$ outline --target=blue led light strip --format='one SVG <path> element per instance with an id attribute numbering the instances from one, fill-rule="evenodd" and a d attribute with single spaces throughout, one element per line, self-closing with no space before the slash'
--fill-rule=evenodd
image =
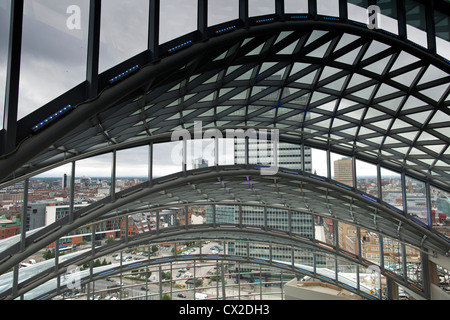
<path id="1" fill-rule="evenodd" d="M 236 27 L 234 24 L 233 26 L 232 26 L 218 30 L 214 33 L 219 34 L 231 31 L 237 28 Z"/>
<path id="2" fill-rule="evenodd" d="M 135 72 L 139 69 L 139 65 L 137 65 L 127 70 L 113 78 L 112 78 L 109 80 L 110 84 L 116 83 L 117 82 L 125 78 L 125 77 L 130 75 Z"/>
<path id="3" fill-rule="evenodd" d="M 256 23 L 260 23 L 274 21 L 274 18 L 269 18 L 267 19 L 257 20 Z"/>
<path id="4" fill-rule="evenodd" d="M 167 51 L 170 53 L 171 53 L 175 52 L 192 44 L 192 41 L 190 40 L 188 41 L 187 41 L 172 48 Z"/>
<path id="5" fill-rule="evenodd" d="M 35 132 L 46 126 L 48 124 L 56 119 L 61 117 L 64 114 L 72 109 L 73 109 L 71 105 L 67 105 L 67 106 L 57 112 L 56 112 L 41 122 L 32 127 L 32 130 Z"/>
<path id="6" fill-rule="evenodd" d="M 326 16 L 322 18 L 326 20 L 340 21 L 340 19 L 338 18 L 330 17 Z"/>

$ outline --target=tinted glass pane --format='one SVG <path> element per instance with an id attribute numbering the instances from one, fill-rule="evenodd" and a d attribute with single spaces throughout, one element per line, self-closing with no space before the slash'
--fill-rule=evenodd
<path id="1" fill-rule="evenodd" d="M 249 0 L 249 16 L 257 16 L 269 14 L 273 14 L 275 11 L 275 7 L 274 0 Z"/>
<path id="2" fill-rule="evenodd" d="M 147 49 L 148 11 L 148 1 L 142 0 L 123 1 L 119 0 L 108 0 L 102 2 L 101 31 L 100 54 L 100 72 L 110 68 Z"/>
<path id="3" fill-rule="evenodd" d="M 239 0 L 231 0 L 227 1 L 219 0 L 208 0 L 208 24 L 209 26 L 218 24 L 232 20 L 239 18 Z"/>
<path id="4" fill-rule="evenodd" d="M 24 2 L 24 10 L 23 31 L 18 119 L 22 118 L 60 95 L 85 80 L 86 74 L 85 70 L 87 47 L 87 26 L 89 13 L 88 0 L 76 1 L 75 6 L 73 0 L 37 0 Z"/>
<path id="5" fill-rule="evenodd" d="M 167 0 L 161 1 L 160 8 L 160 43 L 164 43 L 171 40 L 193 31 L 197 30 L 197 0 Z"/>

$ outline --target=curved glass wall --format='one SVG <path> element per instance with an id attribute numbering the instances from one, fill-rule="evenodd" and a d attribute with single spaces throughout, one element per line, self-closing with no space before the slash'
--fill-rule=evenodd
<path id="1" fill-rule="evenodd" d="M 40 1 L 25 3 L 25 12 L 20 117 L 24 116 L 63 92 L 84 80 L 88 6 L 86 1 L 80 5 L 81 28 L 77 28 L 76 11 L 69 11 L 76 16 L 68 16 L 69 3 L 48 6 Z M 448 235 L 448 193 L 407 176 L 403 181 L 400 173 L 375 166 L 323 150 L 313 148 L 311 153 L 304 152 L 298 161 L 287 160 L 285 164 L 292 162 L 297 170 L 301 169 L 321 177 L 331 178 L 341 183 L 373 196 L 380 196 L 386 203 L 404 210 L 420 224 L 431 227 Z M 147 180 L 182 171 L 180 143 L 172 143 L 136 148 L 136 156 L 128 150 L 118 150 L 114 159 L 112 154 L 76 161 L 75 172 L 75 189 L 65 191 L 75 196 L 61 195 L 62 200 L 77 203 L 92 203 L 111 196 L 111 191 L 118 192 Z M 160 211 L 147 219 L 162 229 L 182 225 L 199 225 L 208 223 L 209 211 L 214 211 L 215 222 L 272 227 L 323 243 L 328 249 L 339 243 L 348 253 L 357 254 L 355 245 L 343 239 L 352 237 L 335 232 L 337 222 L 340 230 L 351 228 L 337 220 L 287 210 L 233 205 L 225 208 L 204 209 L 204 213 L 197 207 L 175 207 L 174 212 Z M 432 162 L 424 154 L 429 151 L 434 154 L 449 154 L 445 146 L 430 143 L 433 136 L 423 131 L 415 141 L 416 132 L 407 132 L 411 124 L 403 120 L 418 122 L 423 115 L 430 115 L 429 109 L 420 115 L 414 113 L 415 108 L 423 107 L 425 102 L 411 96 L 403 100 L 399 98 L 380 101 L 375 107 L 365 110 L 365 120 L 375 119 L 371 125 L 360 129 L 359 134 L 368 137 L 362 141 L 355 141 L 358 146 L 370 147 L 370 142 L 381 143 L 374 126 L 395 132 L 382 143 L 394 146 L 387 151 L 383 149 L 381 153 L 388 156 L 409 153 L 425 164 Z M 381 240 L 375 232 L 361 230 L 361 256 L 379 266 L 402 276 L 411 273 L 411 279 L 420 279 L 417 273 L 398 267 L 414 263 L 416 256 L 409 255 L 403 244 L 384 235 Z M 299 78 L 288 90 L 276 90 L 267 95 L 271 86 L 263 84 L 238 93 L 230 101 L 239 102 L 250 97 L 259 97 L 269 105 L 276 99 L 290 97 L 301 85 L 310 84 L 316 73 L 305 72 L 306 65 L 295 64 L 285 69 L 274 63 L 265 63 L 242 75 L 242 80 L 249 80 L 253 71 L 287 80 L 291 75 Z M 128 32 L 141 40 L 138 46 L 113 33 L 116 15 L 109 11 L 118 7 L 103 3 L 103 38 L 112 42 L 111 52 L 103 46 L 102 71 L 146 49 L 148 36 L 142 27 L 137 35 L 134 24 Z M 161 4 L 160 44 L 197 29 L 197 17 L 196 2 L 179 4 L 165 1 Z M 130 219 L 106 220 L 87 226 L 76 234 L 83 238 L 83 243 L 95 247 L 110 238 L 136 235 L 136 231 L 122 229 L 138 220 L 135 216 Z M 319 133 L 348 122 L 361 120 L 363 109 L 355 110 L 349 100 L 342 100 L 339 105 L 333 101 L 323 102 L 305 116 L 307 120 L 321 119 L 323 115 L 350 110 L 345 119 L 326 119 L 314 123 L 313 131 Z M 408 23 L 407 34 L 409 39 L 428 49 L 424 6 L 415 1 L 407 1 L 406 19 Z M 330 268 L 331 278 L 339 278 L 341 270 L 354 268 L 329 253 L 320 253 L 314 258 Z M 27 190 L 17 184 L 13 193 L 3 189 L 1 194 L 27 194 L 29 204 L 33 203 L 34 197 L 46 188 L 33 177 Z M 250 17 L 275 13 L 274 1 L 259 2 L 249 1 Z M 246 108 L 235 108 L 229 117 L 256 114 L 272 117 L 274 110 L 251 104 Z M 435 10 L 436 36 L 448 42 L 448 18 Z M 53 83 L 58 77 L 51 82 L 32 77 L 63 74 L 69 72 L 68 83 L 62 82 L 48 90 L 31 84 Z M 362 14 L 365 1 L 351 1 L 348 5 L 349 19 L 363 23 Z M 449 116 L 438 110 L 429 123 L 440 134 L 449 136 L 444 123 Z M 208 20 L 210 26 L 237 17 L 236 3 L 224 8 L 224 15 Z M 392 65 L 391 72 L 418 62 L 416 58 L 402 52 Z M 288 102 L 284 108 L 279 108 L 277 116 L 287 117 L 291 111 L 304 105 L 302 96 Z M 340 16 L 337 1 L 326 7 L 323 1 L 317 1 L 318 13 L 330 16 Z M 353 97 L 363 99 L 370 93 L 379 99 L 391 91 L 386 86 L 378 96 L 372 86 L 353 92 Z M 394 20 L 397 15 L 395 2 L 378 1 L 383 14 Z M 425 69 L 418 85 L 429 85 L 439 70 L 430 67 Z M 285 1 L 285 12 L 303 12 L 307 2 Z M 423 89 L 422 93 L 432 93 L 431 98 L 437 101 L 446 93 L 447 88 L 443 84 L 436 88 Z M 380 75 L 384 71 L 389 59 L 384 59 L 366 70 Z M 349 89 L 354 89 L 366 76 L 356 74 L 341 81 L 350 81 Z M 385 49 L 382 44 L 374 42 L 362 60 L 370 59 L 374 53 Z M 327 96 L 322 92 L 315 92 L 305 97 L 306 102 L 317 103 Z M 336 71 L 331 66 L 321 70 L 321 81 L 333 77 Z M 137 10 L 146 26 L 146 4 L 135 2 Z M 58 43 L 58 49 L 52 34 L 65 34 L 70 44 Z M 398 27 L 389 20 L 382 28 L 394 34 L 398 34 Z M 205 157 L 209 166 L 213 165 L 215 149 L 209 144 L 209 154 Z M 72 176 L 58 173 L 62 190 Z M 33 39 L 40 29 L 47 35 L 38 45 Z M 46 184 L 48 196 L 39 199 L 58 197 L 57 191 L 50 195 L 53 182 Z M 392 121 L 384 116 L 402 111 L 402 117 Z M 356 56 L 349 55 L 339 61 L 345 64 L 352 64 Z M 321 38 L 322 33 L 316 31 L 308 40 L 309 44 Z M 333 82 L 326 89 L 338 91 L 342 88 L 339 83 Z M 243 246 L 236 241 L 227 250 L 243 250 Z M 310 54 L 311 58 L 323 57 L 323 48 Z M 285 258 L 290 249 L 273 247 Z M 419 142 L 413 148 L 404 147 L 405 140 Z M 194 158 L 189 158 L 188 170 L 204 163 L 194 163 Z M 336 48 L 353 40 L 346 34 Z M 206 105 L 214 100 L 215 96 L 204 96 L 202 102 Z M 298 46 L 292 45 L 285 48 L 285 53 L 294 53 Z M 186 10 L 182 20 L 175 18 L 181 7 Z M 443 42 L 437 41 L 437 53 L 444 52 Z M 16 210 L 21 210 L 18 198 L 11 201 Z M 200 115 L 205 119 L 215 115 L 208 110 Z M 432 169 L 445 166 L 445 162 L 438 160 Z M 220 5 L 211 1 L 209 8 L 211 12 Z M 227 111 L 234 106 L 218 106 L 217 110 Z M 9 8 L 0 2 L 1 13 L 8 12 Z M 65 244 L 74 235 L 67 235 L 59 244 Z M 238 66 L 231 66 L 227 74 L 238 71 Z M 184 28 L 173 28 L 179 20 L 183 22 Z M 344 136 L 331 134 L 330 137 L 342 141 Z M 234 159 L 235 163 L 245 163 L 240 155 Z M 43 93 L 44 97 L 36 97 L 33 89 Z M 61 168 L 64 172 L 72 170 L 70 164 Z M 176 157 L 169 157 L 167 150 L 174 150 Z M 259 163 L 258 158 L 250 157 L 250 163 Z M 40 64 L 36 61 L 48 61 L 49 57 L 53 62 Z M 407 77 L 392 79 L 402 83 Z M 377 178 L 376 182 L 367 180 L 368 176 Z M 25 97 L 33 97 L 33 102 L 26 102 Z M 251 246 L 251 250 L 261 250 L 261 247 Z M 413 69 L 411 74 L 418 75 L 420 71 Z M 414 166 L 418 162 L 412 161 L 407 164 Z M 60 217 L 67 215 L 65 211 L 59 213 Z M 280 160 L 287 154 L 280 152 Z M 218 95 L 228 93 L 226 89 Z M 277 41 L 289 34 L 283 34 Z M 336 164 L 342 160 L 342 167 Z M 127 19 L 134 17 L 131 12 Z M 157 131 L 154 125 L 151 130 Z"/>

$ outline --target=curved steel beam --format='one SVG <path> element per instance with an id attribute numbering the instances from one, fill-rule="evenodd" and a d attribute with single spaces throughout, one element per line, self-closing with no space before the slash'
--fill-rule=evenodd
<path id="1" fill-rule="evenodd" d="M 116 243 L 97 248 L 94 252 L 87 250 L 83 253 L 58 264 L 58 266 L 43 271 L 20 283 L 17 293 L 12 294 L 12 288 L 0 294 L 0 298 L 7 300 L 14 299 L 31 291 L 66 273 L 69 267 L 76 265 L 83 265 L 100 258 L 103 256 L 131 246 L 136 246 L 146 242 L 152 244 L 183 241 L 217 239 L 226 241 L 231 240 L 270 243 L 292 248 L 307 249 L 312 249 L 316 252 L 324 252 L 346 260 L 357 265 L 367 268 L 374 264 L 360 257 L 353 256 L 347 252 L 336 251 L 319 244 L 309 243 L 296 237 L 281 234 L 277 232 L 269 233 L 265 231 L 253 229 L 242 229 L 210 228 L 203 226 L 192 226 L 186 230 L 184 227 L 172 228 L 161 234 L 149 232 L 129 241 L 122 240 Z M 89 273 L 79 284 L 85 284 L 118 273 L 129 271 L 151 265 L 158 265 L 170 262 L 193 260 L 219 260 L 248 262 L 275 267 L 281 267 L 292 272 L 313 277 L 323 281 L 328 282 L 367 298 L 367 293 L 358 290 L 357 286 L 351 288 L 348 284 L 342 283 L 337 279 L 332 279 L 314 271 L 315 267 L 308 271 L 306 266 L 302 267 L 292 262 L 275 261 L 244 256 L 230 255 L 194 254 L 196 255 L 175 255 L 171 257 L 158 258 L 136 261 L 129 264 L 112 266 L 109 272 L 102 271 L 99 275 Z M 398 276 L 386 270 L 381 265 L 380 274 L 423 296 L 424 291 Z M 52 289 L 47 292 L 41 293 L 32 299 L 48 299 L 55 295 L 64 292 L 56 289 Z M 378 297 L 370 296 L 369 298 L 375 299 Z"/>
<path id="2" fill-rule="evenodd" d="M 192 190 L 192 185 L 204 181 L 210 181 L 218 178 L 239 176 L 259 176 L 260 170 L 243 166 L 226 166 L 213 168 L 209 170 L 199 169 L 191 171 L 157 179 L 117 193 L 113 201 L 109 198 L 104 199 L 92 205 L 76 211 L 74 221 L 70 222 L 68 216 L 25 238 L 25 249 L 21 251 L 21 244 L 17 243 L 0 254 L 0 273 L 4 272 L 29 256 L 60 238 L 81 227 L 99 219 L 117 209 L 129 207 L 133 203 L 141 203 L 144 198 L 166 191 L 179 187 L 186 187 Z M 381 214 L 401 222 L 404 228 L 408 227 L 417 232 L 418 247 L 432 248 L 431 250 L 439 252 L 444 255 L 448 253 L 450 244 L 431 231 L 420 226 L 390 207 L 378 202 L 374 202 L 351 188 L 343 188 L 336 184 L 332 184 L 327 181 L 317 180 L 310 176 L 279 171 L 274 177 L 291 181 L 297 181 L 325 188 L 350 197 L 374 209 L 374 215 Z M 173 206 L 185 206 L 183 202 L 176 202 Z M 198 202 L 197 204 L 207 205 L 209 202 Z M 338 215 L 332 218 L 339 219 Z M 372 229 L 372 224 L 367 229 Z M 297 209 L 293 207 L 293 212 Z"/>
<path id="3" fill-rule="evenodd" d="M 402 39 L 393 37 L 383 33 L 368 29 L 364 29 L 349 23 L 336 23 L 325 21 L 286 21 L 282 22 L 275 22 L 267 25 L 253 26 L 248 29 L 241 29 L 197 43 L 184 50 L 152 63 L 110 88 L 106 88 L 95 98 L 80 104 L 66 116 L 50 125 L 36 134 L 31 134 L 12 152 L 0 157 L 0 181 L 4 182 L 8 180 L 15 171 L 39 154 L 63 137 L 67 136 L 70 132 L 76 129 L 80 124 L 128 97 L 139 94 L 146 90 L 155 77 L 164 74 L 169 75 L 204 52 L 214 49 L 226 47 L 233 44 L 240 39 L 261 35 L 267 32 L 290 30 L 313 30 L 317 28 L 325 30 L 348 32 L 372 38 L 412 53 L 418 58 L 428 61 L 432 64 L 444 70 L 450 71 L 450 67 L 441 59 Z"/>

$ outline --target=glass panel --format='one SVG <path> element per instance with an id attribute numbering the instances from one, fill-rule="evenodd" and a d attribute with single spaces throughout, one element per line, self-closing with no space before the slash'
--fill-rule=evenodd
<path id="1" fill-rule="evenodd" d="M 275 12 L 275 5 L 274 0 L 249 0 L 249 15 L 250 17 L 255 16 L 259 16 L 263 15 L 272 14 Z"/>
<path id="2" fill-rule="evenodd" d="M 428 220 L 427 205 L 425 187 L 425 183 L 416 180 L 406 176 L 405 189 L 406 187 L 406 198 L 407 210 L 408 214 L 412 217 L 417 221 L 421 222 L 426 225 L 428 225 Z"/>
<path id="3" fill-rule="evenodd" d="M 357 264 L 354 263 L 346 259 L 339 257 L 337 257 L 337 263 L 338 281 L 340 282 L 356 289 Z"/>
<path id="4" fill-rule="evenodd" d="M 246 225 L 255 226 L 259 226 L 263 227 L 264 225 L 264 209 L 263 207 L 251 206 L 242 206 L 242 223 Z M 238 208 L 240 207 L 236 207 L 236 209 Z"/>
<path id="5" fill-rule="evenodd" d="M 315 175 L 321 176 L 324 177 L 328 177 L 327 156 L 327 152 L 323 150 L 311 148 L 311 172 Z"/>
<path id="6" fill-rule="evenodd" d="M 360 265 L 359 270 L 359 274 L 360 290 L 364 293 L 369 295 L 374 298 L 378 298 L 380 296 L 382 287 L 386 285 L 382 283 L 385 282 L 385 277 L 381 275 L 380 268 L 377 266 L 373 265 L 366 268 Z"/>
<path id="7" fill-rule="evenodd" d="M 292 211 L 291 214 L 292 223 L 291 224 L 291 230 L 293 234 L 297 234 L 301 236 L 302 237 L 309 239 L 313 239 L 313 233 L 314 227 L 313 216 L 309 214 L 298 212 Z"/>
<path id="8" fill-rule="evenodd" d="M 148 172 L 149 146 L 144 146 L 142 147 L 124 150 L 121 150 L 116 153 L 116 191 L 124 190 L 125 189 L 136 185 L 148 180 Z"/>
<path id="9" fill-rule="evenodd" d="M 308 13 L 308 0 L 285 0 L 285 12 L 288 13 Z"/>
<path id="10" fill-rule="evenodd" d="M 334 281 L 336 278 L 336 272 L 335 263 L 336 257 L 333 255 L 326 253 L 316 252 L 315 256 L 316 260 L 316 270 L 317 274 L 327 278 L 329 280 Z"/>
<path id="11" fill-rule="evenodd" d="M 366 0 L 354 0 L 352 1 L 348 1 L 347 7 L 348 13 L 348 19 L 356 21 L 365 24 L 367 24 L 368 20 L 368 1 Z"/>
<path id="12" fill-rule="evenodd" d="M 383 29 L 397 35 L 398 33 L 397 10 L 397 0 L 377 0 L 377 4 L 380 8 L 382 15 L 379 20 L 379 26 Z"/>
<path id="13" fill-rule="evenodd" d="M 408 39 L 426 48 L 427 48 L 427 35 L 425 31 L 426 29 L 425 5 L 417 2 L 413 0 L 405 0 L 406 15 L 407 25 L 407 35 Z"/>
<path id="14" fill-rule="evenodd" d="M 335 221 L 331 219 L 327 218 L 319 217 L 320 220 L 315 222 L 315 227 L 314 231 L 315 235 L 315 240 L 317 240 L 323 243 L 324 244 L 328 244 L 325 246 L 331 249 L 331 247 L 334 246 L 334 242 L 335 244 L 334 235 L 334 225 Z"/>
<path id="15" fill-rule="evenodd" d="M 339 221 L 338 224 L 338 239 L 339 247 L 347 251 L 356 255 L 358 254 L 358 244 L 357 229 L 355 226 Z"/>
<path id="16" fill-rule="evenodd" d="M 121 1 L 119 0 L 108 0 L 102 2 L 101 33 L 99 71 L 101 72 L 122 62 L 147 49 L 148 29 L 148 19 L 149 13 L 148 1 L 144 0 Z"/>
<path id="17" fill-rule="evenodd" d="M 110 154 L 103 155 L 78 161 L 76 162 L 75 175 L 75 197 L 74 199 L 75 203 L 92 203 L 110 194 L 110 180 L 112 168 L 112 155 Z"/>
<path id="18" fill-rule="evenodd" d="M 317 12 L 319 15 L 334 16 L 339 17 L 339 0 L 317 0 Z"/>
<path id="19" fill-rule="evenodd" d="M 168 0 L 160 2 L 160 32 L 159 39 L 161 44 L 179 37 L 193 31 L 197 30 L 197 0 Z"/>
<path id="20" fill-rule="evenodd" d="M 72 166 L 71 163 L 41 174 L 30 179 L 28 197 L 27 220 L 27 231 L 32 230 L 46 226 L 57 220 L 58 217 L 50 216 L 51 212 L 56 213 L 51 207 L 47 211 L 47 207 L 52 206 L 54 207 L 63 206 L 67 207 L 70 202 L 70 186 Z"/>
<path id="21" fill-rule="evenodd" d="M 234 144 L 233 139 L 219 139 L 219 165 L 225 165 L 234 164 Z"/>
<path id="22" fill-rule="evenodd" d="M 77 5 L 73 5 L 73 0 L 24 1 L 24 11 L 21 68 L 18 118 L 21 119 L 86 79 L 87 29 L 89 6 L 89 0 L 77 1 Z"/>
<path id="23" fill-rule="evenodd" d="M 364 229 L 360 229 L 361 237 L 361 257 L 379 266 L 381 261 L 380 254 L 380 246 L 379 237 L 377 233 Z"/>
<path id="24" fill-rule="evenodd" d="M 447 59 L 450 59 L 450 18 L 448 15 L 436 10 L 434 11 L 435 27 L 436 37 L 437 53 Z"/>
<path id="25" fill-rule="evenodd" d="M 382 200 L 387 203 L 399 209 L 399 210 L 403 210 L 403 201 L 401 177 L 402 176 L 398 173 L 381 167 L 381 178 Z"/>
<path id="26" fill-rule="evenodd" d="M 406 265 L 407 279 L 422 288 L 422 273 L 421 258 L 421 254 L 418 248 L 409 245 L 405 245 L 406 261 Z"/>
<path id="27" fill-rule="evenodd" d="M 358 160 L 356 160 L 357 187 L 360 190 L 375 197 L 378 197 L 378 186 L 377 169 L 375 165 L 371 164 Z"/>
<path id="28" fill-rule="evenodd" d="M 6 85 L 8 48 L 9 44 L 10 18 L 10 13 L 11 1 L 5 0 L 1 0 L 0 3 L 0 130 L 3 129 L 3 117 L 4 111 L 5 93 Z"/>
<path id="29" fill-rule="evenodd" d="M 153 178 L 157 178 L 181 171 L 182 170 L 183 148 L 183 144 L 181 140 L 173 142 L 154 144 L 152 153 L 153 157 Z"/>
<path id="30" fill-rule="evenodd" d="M 239 16 L 239 0 L 230 0 L 225 2 L 222 0 L 208 0 L 208 26 L 210 26 L 218 24 L 237 19 Z"/>
<path id="31" fill-rule="evenodd" d="M 212 139 L 190 140 L 187 144 L 187 170 L 203 168 L 213 166 L 215 165 L 215 142 L 213 137 Z"/>
<path id="32" fill-rule="evenodd" d="M 388 237 L 383 237 L 383 248 L 384 268 L 393 272 L 399 275 L 403 275 L 402 256 L 402 245 L 400 242 Z"/>
<path id="33" fill-rule="evenodd" d="M 431 198 L 432 216 L 432 220 L 431 218 L 433 228 L 442 234 L 450 238 L 450 193 L 446 192 L 435 187 L 431 186 Z"/>

